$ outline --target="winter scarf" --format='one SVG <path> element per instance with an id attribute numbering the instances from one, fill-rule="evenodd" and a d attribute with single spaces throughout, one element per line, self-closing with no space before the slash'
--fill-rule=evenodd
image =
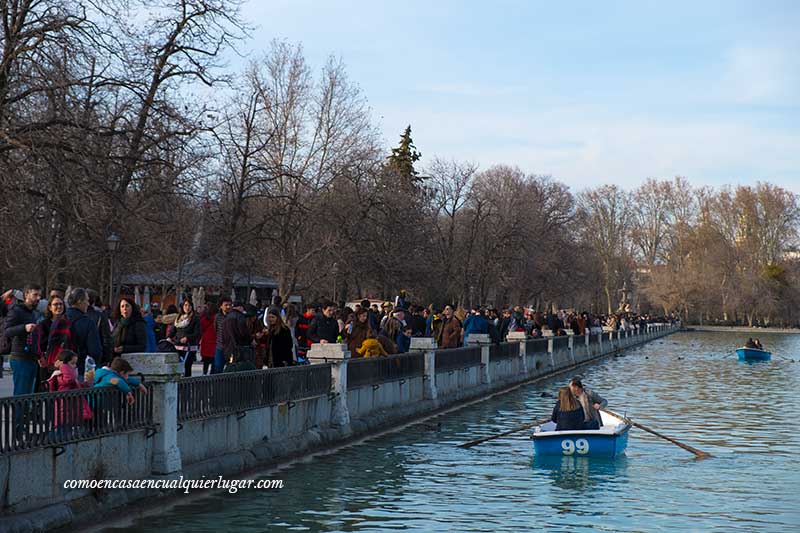
<path id="1" fill-rule="evenodd" d="M 127 318 L 121 317 L 118 323 L 118 327 L 114 330 L 113 334 L 113 338 L 114 346 L 122 346 L 123 341 L 126 337 L 127 332 L 128 328 L 132 323 L 131 319 Z"/>

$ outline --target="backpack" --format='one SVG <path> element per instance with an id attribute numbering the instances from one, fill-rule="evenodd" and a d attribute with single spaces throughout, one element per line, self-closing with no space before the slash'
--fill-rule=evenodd
<path id="1" fill-rule="evenodd" d="M 27 334 L 26 344 L 24 349 L 26 353 L 35 355 L 40 358 L 43 356 L 47 348 L 47 338 L 41 325 L 42 324 L 37 324 L 35 328 L 31 332 Z"/>
<path id="2" fill-rule="evenodd" d="M 64 350 L 76 351 L 76 345 L 74 339 L 74 334 L 71 321 L 65 316 L 51 327 L 59 326 L 50 332 L 50 336 L 58 343 L 48 356 L 48 364 L 53 366 L 60 353 Z M 47 344 L 47 338 L 44 343 Z M 45 350 L 48 348 L 45 345 Z"/>

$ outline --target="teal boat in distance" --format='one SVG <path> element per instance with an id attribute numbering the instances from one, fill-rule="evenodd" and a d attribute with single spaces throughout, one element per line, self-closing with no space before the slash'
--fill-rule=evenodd
<path id="1" fill-rule="evenodd" d="M 741 347 L 736 350 L 737 356 L 740 361 L 767 361 L 771 359 L 771 352 L 764 350 L 753 348 Z"/>

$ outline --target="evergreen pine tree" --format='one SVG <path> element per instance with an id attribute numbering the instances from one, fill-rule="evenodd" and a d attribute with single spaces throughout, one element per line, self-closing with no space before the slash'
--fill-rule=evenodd
<path id="1" fill-rule="evenodd" d="M 392 153 L 388 158 L 389 167 L 401 178 L 411 183 L 418 183 L 423 179 L 418 176 L 413 164 L 421 158 L 421 154 L 417 150 L 414 144 L 411 135 L 411 126 L 409 125 L 401 136 L 399 146 L 392 149 Z"/>

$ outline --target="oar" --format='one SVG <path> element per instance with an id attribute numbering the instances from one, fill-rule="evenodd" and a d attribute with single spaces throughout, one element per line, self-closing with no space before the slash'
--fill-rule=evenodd
<path id="1" fill-rule="evenodd" d="M 787 361 L 793 362 L 797 362 L 796 360 L 783 356 L 779 354 L 773 354 L 777 357 Z"/>
<path id="2" fill-rule="evenodd" d="M 704 452 L 660 433 L 648 427 L 633 421 L 623 416 L 605 409 L 599 409 L 603 412 L 620 419 L 626 423 L 650 433 L 670 442 L 696 455 L 698 459 L 703 459 L 713 457 L 711 453 Z"/>
<path id="3" fill-rule="evenodd" d="M 494 440 L 494 439 L 528 429 L 548 422 L 551 419 L 547 418 L 533 423 L 525 424 L 514 429 L 503 432 L 464 443 L 458 445 L 458 447 L 469 448 L 490 440 Z"/>

